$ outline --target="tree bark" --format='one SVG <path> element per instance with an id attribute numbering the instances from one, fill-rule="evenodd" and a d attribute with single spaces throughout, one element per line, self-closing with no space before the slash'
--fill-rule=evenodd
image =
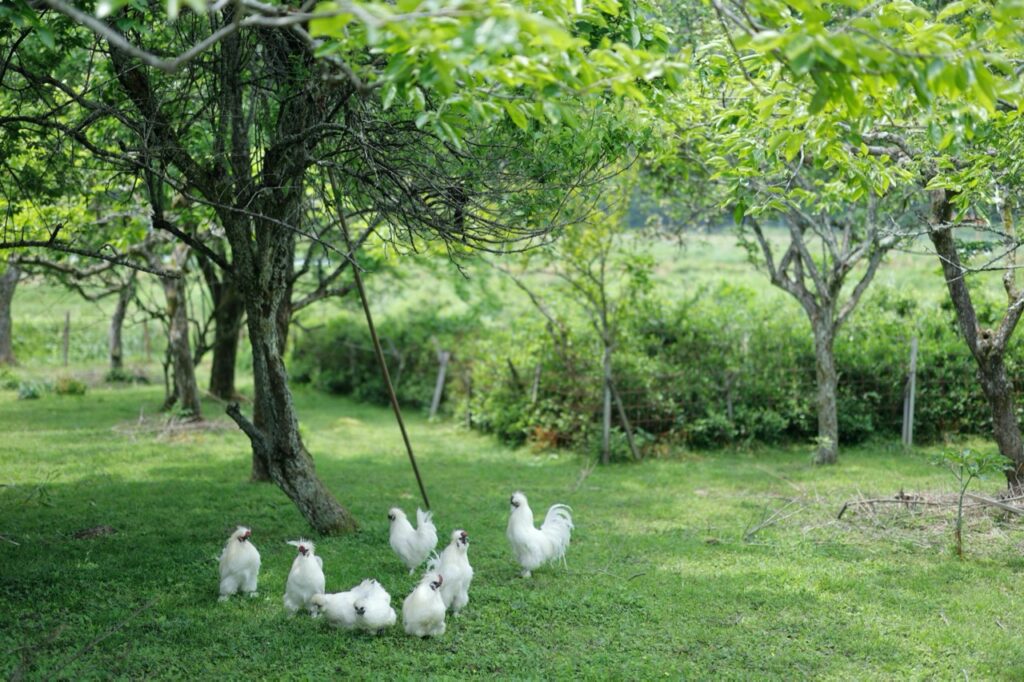
<path id="1" fill-rule="evenodd" d="M 839 441 L 837 407 L 837 391 L 838 379 L 834 351 L 834 330 L 830 315 L 812 320 L 816 366 L 818 429 L 817 446 L 814 459 L 815 464 L 833 464 L 837 462 Z"/>
<path id="2" fill-rule="evenodd" d="M 354 531 L 358 526 L 350 513 L 340 505 L 317 477 L 313 460 L 303 444 L 281 349 L 279 312 L 289 293 L 286 282 L 293 266 L 294 250 L 294 235 L 268 226 L 257 227 L 271 234 L 252 243 L 246 229 L 229 230 L 229 235 L 246 240 L 244 244 L 231 243 L 236 256 L 235 265 L 245 302 L 247 322 L 253 358 L 254 400 L 254 423 L 247 420 L 233 403 L 228 412 L 250 438 L 253 449 L 254 475 L 257 466 L 263 467 L 269 476 L 296 505 L 317 532 L 328 534 Z"/>
<path id="3" fill-rule="evenodd" d="M 21 275 L 21 271 L 13 261 L 9 260 L 5 269 L 0 276 L 0 365 L 15 365 L 16 361 L 13 350 L 12 327 L 12 316 L 11 312 L 12 302 L 16 287 Z"/>
<path id="4" fill-rule="evenodd" d="M 952 217 L 952 195 L 945 191 L 937 191 L 932 195 L 932 228 L 929 235 L 941 263 L 947 287 L 961 333 L 978 366 L 978 379 L 989 406 L 993 422 L 993 436 L 1001 453 L 1013 463 L 1004 470 L 1009 487 L 1017 489 L 1024 485 L 1024 445 L 1015 405 L 1015 388 L 1007 373 L 1004 356 L 1005 348 L 1013 331 L 1013 324 L 1007 325 L 1007 320 L 1016 321 L 1016 317 L 1008 318 L 1017 311 L 1008 310 L 998 332 L 988 329 L 981 329 L 965 277 L 966 271 L 961 262 L 950 224 Z"/>
<path id="5" fill-rule="evenodd" d="M 112 316 L 108 334 L 108 343 L 111 372 L 116 372 L 123 369 L 123 348 L 122 337 L 123 325 L 127 312 L 128 307 L 134 295 L 134 276 L 129 283 L 118 292 L 118 299 Z"/>
<path id="6" fill-rule="evenodd" d="M 236 288 L 229 278 L 225 277 L 213 299 L 215 325 L 209 391 L 212 395 L 225 400 L 237 400 L 235 381 L 237 359 L 242 319 L 245 311 L 244 304 Z"/>
<path id="7" fill-rule="evenodd" d="M 164 410 L 177 404 L 182 411 L 197 420 L 202 418 L 200 397 L 189 336 L 187 309 L 186 281 L 184 277 L 177 278 L 165 278 L 161 280 L 166 300 L 168 323 L 168 349 L 173 369 L 173 392 L 165 399 Z M 177 261 L 183 265 L 187 252 L 187 247 L 178 246 L 175 256 Z"/>

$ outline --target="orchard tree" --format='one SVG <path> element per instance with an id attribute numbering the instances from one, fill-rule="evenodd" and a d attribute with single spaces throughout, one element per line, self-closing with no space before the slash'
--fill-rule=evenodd
<path id="1" fill-rule="evenodd" d="M 1023 89 L 1017 66 L 1024 60 L 1024 6 L 1014 0 L 966 0 L 940 5 L 899 1 L 876 3 L 855 1 L 840 6 L 814 0 L 801 4 L 762 0 L 740 3 L 713 0 L 727 37 L 746 70 L 774 70 L 779 81 L 809 97 L 809 112 L 834 118 L 835 125 L 813 129 L 820 143 L 850 150 L 833 164 L 855 166 L 869 179 L 896 167 L 915 184 L 920 211 L 910 234 L 928 237 L 938 258 L 962 336 L 977 365 L 979 386 L 990 406 L 995 440 L 1010 464 L 1005 471 L 1011 488 L 1024 483 L 1024 452 L 1013 384 L 1006 371 L 1005 354 L 1024 307 L 1024 294 L 1017 285 L 1015 252 L 1020 246 L 1016 231 L 1022 185 L 1020 152 L 1024 145 L 1024 130 L 1019 120 Z M 976 273 L 1005 269 L 1001 284 L 1007 304 L 992 327 L 983 323 L 971 294 L 986 281 Z M 982 239 L 957 237 L 963 227 L 981 231 Z"/>
<path id="2" fill-rule="evenodd" d="M 320 481 L 301 437 L 283 357 L 300 238 L 351 262 L 345 235 L 378 220 L 382 234 L 393 241 L 441 240 L 450 251 L 525 249 L 549 238 L 553 229 L 576 220 L 566 213 L 566 197 L 586 191 L 596 176 L 633 141 L 636 104 L 649 98 L 636 83 L 673 77 L 674 72 L 642 46 L 663 47 L 666 36 L 639 11 L 622 11 L 614 1 L 576 11 L 562 3 L 542 3 L 526 9 L 486 0 L 465 1 L 456 8 L 341 2 L 299 7 L 268 5 L 251 0 L 210 6 L 197 2 L 179 16 L 177 3 L 169 3 L 167 16 L 155 6 L 99 3 L 97 18 L 59 0 L 47 0 L 47 10 L 22 9 L 2 21 L 18 23 L 15 42 L 5 55 L 4 100 L 19 107 L 0 112 L 0 123 L 47 147 L 150 180 L 141 184 L 153 209 L 152 226 L 213 263 L 241 296 L 253 358 L 254 412 L 251 420 L 234 404 L 228 412 L 251 441 L 254 469 L 271 477 L 320 533 L 353 530 L 356 522 Z M 77 250 L 76 235 L 90 226 L 7 223 L 0 247 Z M 223 247 L 211 246 L 199 232 L 174 223 L 161 195 L 164 187 L 213 212 Z M 328 224 L 306 222 L 310 189 L 330 175 L 342 191 Z"/>

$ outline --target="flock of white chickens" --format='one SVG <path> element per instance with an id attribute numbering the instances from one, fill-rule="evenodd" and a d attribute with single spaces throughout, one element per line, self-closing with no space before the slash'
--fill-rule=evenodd
<path id="1" fill-rule="evenodd" d="M 473 571 L 468 558 L 469 535 L 462 529 L 452 531 L 450 544 L 439 555 L 433 554 L 439 538 L 430 513 L 417 509 L 417 524 L 415 529 L 401 509 L 391 508 L 388 513 L 390 524 L 390 545 L 412 574 L 426 560 L 428 568 L 420 581 L 403 602 L 402 619 L 406 633 L 419 637 L 440 636 L 446 631 L 446 612 L 459 613 L 468 603 Z M 316 556 L 313 542 L 302 539 L 288 542 L 298 550 L 285 585 L 284 607 L 292 615 L 305 608 L 314 618 L 322 615 L 334 626 L 350 630 L 363 630 L 376 635 L 397 622 L 396 614 L 391 605 L 391 596 L 376 579 L 367 579 L 346 592 L 326 593 L 322 557 Z M 517 492 L 510 497 L 511 509 L 506 533 L 524 577 L 530 577 L 532 571 L 547 562 L 564 558 L 573 526 L 570 508 L 562 504 L 551 505 L 539 529 L 534 526 L 533 514 L 523 493 Z M 228 540 L 220 557 L 220 601 L 240 592 L 255 596 L 261 562 L 259 553 L 251 541 L 251 529 L 239 526 Z"/>

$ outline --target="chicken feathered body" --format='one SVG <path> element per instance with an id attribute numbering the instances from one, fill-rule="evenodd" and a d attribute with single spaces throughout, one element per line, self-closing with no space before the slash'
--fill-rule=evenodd
<path id="1" fill-rule="evenodd" d="M 315 595 L 324 593 L 325 587 L 325 578 L 322 567 L 322 558 L 315 555 L 315 545 L 306 539 L 288 542 L 298 548 L 298 553 L 293 562 L 287 580 L 284 598 L 284 607 L 292 615 L 302 608 L 307 608 L 312 615 L 317 615 L 312 599 Z"/>
<path id="2" fill-rule="evenodd" d="M 473 576 L 473 570 L 468 559 L 468 534 L 463 530 L 456 530 L 452 534 L 450 543 L 442 552 L 438 558 L 431 561 L 427 571 L 440 573 L 443 579 L 440 591 L 445 607 L 453 611 L 456 616 L 469 601 L 468 592 Z"/>
<path id="3" fill-rule="evenodd" d="M 255 595 L 257 588 L 258 575 L 261 563 L 260 554 L 250 541 L 252 531 L 248 528 L 240 526 L 232 533 L 224 547 L 219 559 L 220 584 L 219 589 L 220 595 L 219 599 L 223 601 L 240 591 L 250 594 Z"/>
<path id="4" fill-rule="evenodd" d="M 445 632 L 446 626 L 445 620 L 446 608 L 440 590 L 444 579 L 438 574 L 432 574 L 428 573 L 414 590 L 405 599 L 403 603 L 403 625 L 406 632 L 411 635 L 420 637 L 439 636 Z"/>
<path id="5" fill-rule="evenodd" d="M 376 580 L 368 579 L 348 591 L 339 593 L 314 595 L 310 600 L 333 626 L 350 630 L 361 629 L 376 634 L 385 628 L 394 625 L 397 619 L 394 609 L 390 607 L 391 597 L 387 592 Z"/>
<path id="6" fill-rule="evenodd" d="M 437 545 L 437 532 L 430 513 L 417 509 L 417 527 L 414 529 L 403 511 L 397 508 L 391 508 L 388 514 L 390 525 L 390 545 L 412 574 L 418 566 L 424 562 Z"/>
<path id="7" fill-rule="evenodd" d="M 550 507 L 540 528 L 535 528 L 533 514 L 523 493 L 517 492 L 511 496 L 511 511 L 507 531 L 507 535 L 517 560 L 521 566 L 523 577 L 530 577 L 532 571 L 547 562 L 563 558 L 570 543 L 571 532 L 574 527 L 570 508 L 563 504 L 555 504 Z"/>

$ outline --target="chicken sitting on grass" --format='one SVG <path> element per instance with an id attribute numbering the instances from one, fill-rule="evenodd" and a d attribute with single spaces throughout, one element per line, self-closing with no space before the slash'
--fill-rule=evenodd
<path id="1" fill-rule="evenodd" d="M 349 630 L 361 629 L 376 634 L 396 623 L 396 614 L 391 605 L 391 598 L 387 591 L 375 580 L 368 578 L 347 592 L 314 595 L 311 601 L 325 617 L 331 625 Z"/>
<path id="2" fill-rule="evenodd" d="M 256 595 L 258 575 L 261 563 L 260 554 L 251 542 L 251 529 L 240 526 L 231 534 L 219 558 L 220 586 L 220 595 L 219 600 L 223 601 L 240 591 L 252 596 Z"/>
<path id="3" fill-rule="evenodd" d="M 403 511 L 398 508 L 391 508 L 388 513 L 390 524 L 390 545 L 402 560 L 412 575 L 417 567 L 424 562 L 437 545 L 437 532 L 430 513 L 417 509 L 417 529 L 413 528 Z"/>
<path id="4" fill-rule="evenodd" d="M 468 592 L 473 576 L 473 570 L 468 559 L 468 534 L 462 529 L 452 532 L 450 544 L 444 549 L 439 557 L 432 560 L 428 566 L 428 572 L 441 574 L 443 581 L 441 588 L 441 595 L 445 605 L 449 609 L 456 615 L 466 606 L 469 600 Z"/>
<path id="5" fill-rule="evenodd" d="M 534 518 L 526 497 L 522 492 L 516 492 L 510 497 L 511 511 L 507 529 L 507 535 L 517 560 L 522 568 L 521 576 L 527 578 L 532 575 L 532 571 L 545 563 L 563 558 L 570 543 L 571 532 L 574 527 L 570 508 L 563 504 L 555 504 L 550 507 L 540 528 L 534 528 Z"/>
<path id="6" fill-rule="evenodd" d="M 404 629 L 408 634 L 424 638 L 444 634 L 446 627 L 445 621 L 446 609 L 440 590 L 443 583 L 442 575 L 427 573 L 416 588 L 404 599 L 402 612 Z"/>
<path id="7" fill-rule="evenodd" d="M 322 559 L 315 555 L 315 547 L 313 543 L 304 539 L 287 543 L 297 547 L 298 553 L 293 562 L 287 580 L 284 598 L 284 605 L 289 614 L 295 614 L 300 608 L 307 608 L 313 616 L 317 615 L 316 608 L 312 602 L 313 596 L 325 592 L 325 578 L 322 567 Z"/>

